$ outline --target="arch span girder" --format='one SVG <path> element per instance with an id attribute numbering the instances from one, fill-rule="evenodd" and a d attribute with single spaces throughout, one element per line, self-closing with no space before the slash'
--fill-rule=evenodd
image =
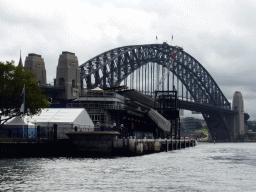
<path id="1" fill-rule="evenodd" d="M 159 65 L 164 65 L 169 53 L 175 48 L 165 43 L 163 44 L 140 45 L 121 47 L 105 52 L 93 58 L 81 65 L 81 78 L 85 80 L 87 84 L 90 84 L 91 88 L 98 86 L 105 87 L 110 87 L 117 86 L 126 78 L 137 69 L 150 62 L 156 63 Z M 215 105 L 226 109 L 230 109 L 230 104 L 214 80 L 205 68 L 195 59 L 190 55 L 182 50 L 180 50 L 170 69 L 170 70 L 183 84 L 190 93 L 193 99 L 198 102 Z M 92 75 L 95 78 L 93 83 L 91 79 Z"/>

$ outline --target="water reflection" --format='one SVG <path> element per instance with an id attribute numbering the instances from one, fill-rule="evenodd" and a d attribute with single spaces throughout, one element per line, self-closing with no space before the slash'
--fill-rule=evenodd
<path id="1" fill-rule="evenodd" d="M 256 143 L 234 143 L 213 144 L 203 143 L 193 148 L 189 148 L 170 152 L 147 155 L 136 157 L 94 158 L 31 158 L 9 159 L 0 159 L 0 191 L 121 191 L 219 191 L 256 191 L 256 186 L 253 184 L 256 183 L 255 175 L 256 171 Z"/>

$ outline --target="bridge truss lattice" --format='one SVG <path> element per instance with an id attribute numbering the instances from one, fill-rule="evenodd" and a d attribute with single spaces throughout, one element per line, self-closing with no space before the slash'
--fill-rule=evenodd
<path id="1" fill-rule="evenodd" d="M 128 86 L 130 88 L 134 88 L 147 95 L 152 95 L 156 88 L 156 85 L 170 63 L 165 62 L 168 55 L 175 47 L 171 46 L 166 43 L 161 44 L 137 45 L 116 48 L 105 52 L 89 60 L 81 65 L 81 73 L 82 85 L 84 84 L 88 88 L 94 88 L 98 86 L 103 88 L 120 86 L 122 83 Z M 170 72 L 166 80 L 162 85 L 162 90 L 172 90 L 174 83 L 176 87 L 183 96 L 183 87 L 185 88 L 186 98 L 189 94 L 190 99 L 198 103 L 207 104 L 229 110 L 231 109 L 229 101 L 226 98 L 215 81 L 205 68 L 193 57 L 181 49 L 176 56 L 176 58 L 169 68 Z M 176 84 L 175 81 L 174 76 L 176 79 Z"/>

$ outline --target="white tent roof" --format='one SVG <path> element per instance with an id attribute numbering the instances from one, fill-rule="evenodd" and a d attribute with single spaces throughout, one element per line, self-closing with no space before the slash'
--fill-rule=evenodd
<path id="1" fill-rule="evenodd" d="M 26 118 L 24 118 L 24 119 L 19 116 L 17 116 L 13 118 L 5 123 L 4 125 L 23 125 L 23 123 L 26 127 L 28 125 L 29 126 L 33 126 L 34 128 L 34 124 L 33 124 L 29 122 L 27 124 Z"/>
<path id="2" fill-rule="evenodd" d="M 33 116 L 30 120 L 30 122 L 35 123 L 55 123 L 60 124 L 58 123 L 65 124 L 74 124 L 87 125 L 94 126 L 94 125 L 87 112 L 84 108 L 47 108 L 42 110 L 41 114 Z"/>
<path id="3" fill-rule="evenodd" d="M 67 124 L 75 126 L 79 125 L 83 127 L 90 128 L 94 128 L 94 125 L 86 110 L 83 108 L 45 108 L 47 109 L 43 109 L 41 113 L 32 117 L 28 116 L 25 116 L 24 119 L 19 116 L 13 118 L 9 120 L 4 124 L 7 125 L 23 125 L 23 121 L 25 126 L 29 125 L 29 127 L 35 127 L 35 124 L 40 125 L 47 124 L 51 124 L 51 125 L 55 123 L 58 124 Z"/>
<path id="4" fill-rule="evenodd" d="M 101 88 L 97 87 L 93 89 L 90 90 L 95 91 L 103 91 Z"/>

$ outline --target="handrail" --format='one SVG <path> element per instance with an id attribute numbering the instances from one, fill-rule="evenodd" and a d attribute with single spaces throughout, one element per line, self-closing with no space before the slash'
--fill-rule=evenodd
<path id="1" fill-rule="evenodd" d="M 112 104 L 108 104 L 92 103 L 69 103 L 65 106 L 68 108 L 94 108 L 109 109 L 124 110 L 125 108 L 125 106 L 123 105 Z"/>

